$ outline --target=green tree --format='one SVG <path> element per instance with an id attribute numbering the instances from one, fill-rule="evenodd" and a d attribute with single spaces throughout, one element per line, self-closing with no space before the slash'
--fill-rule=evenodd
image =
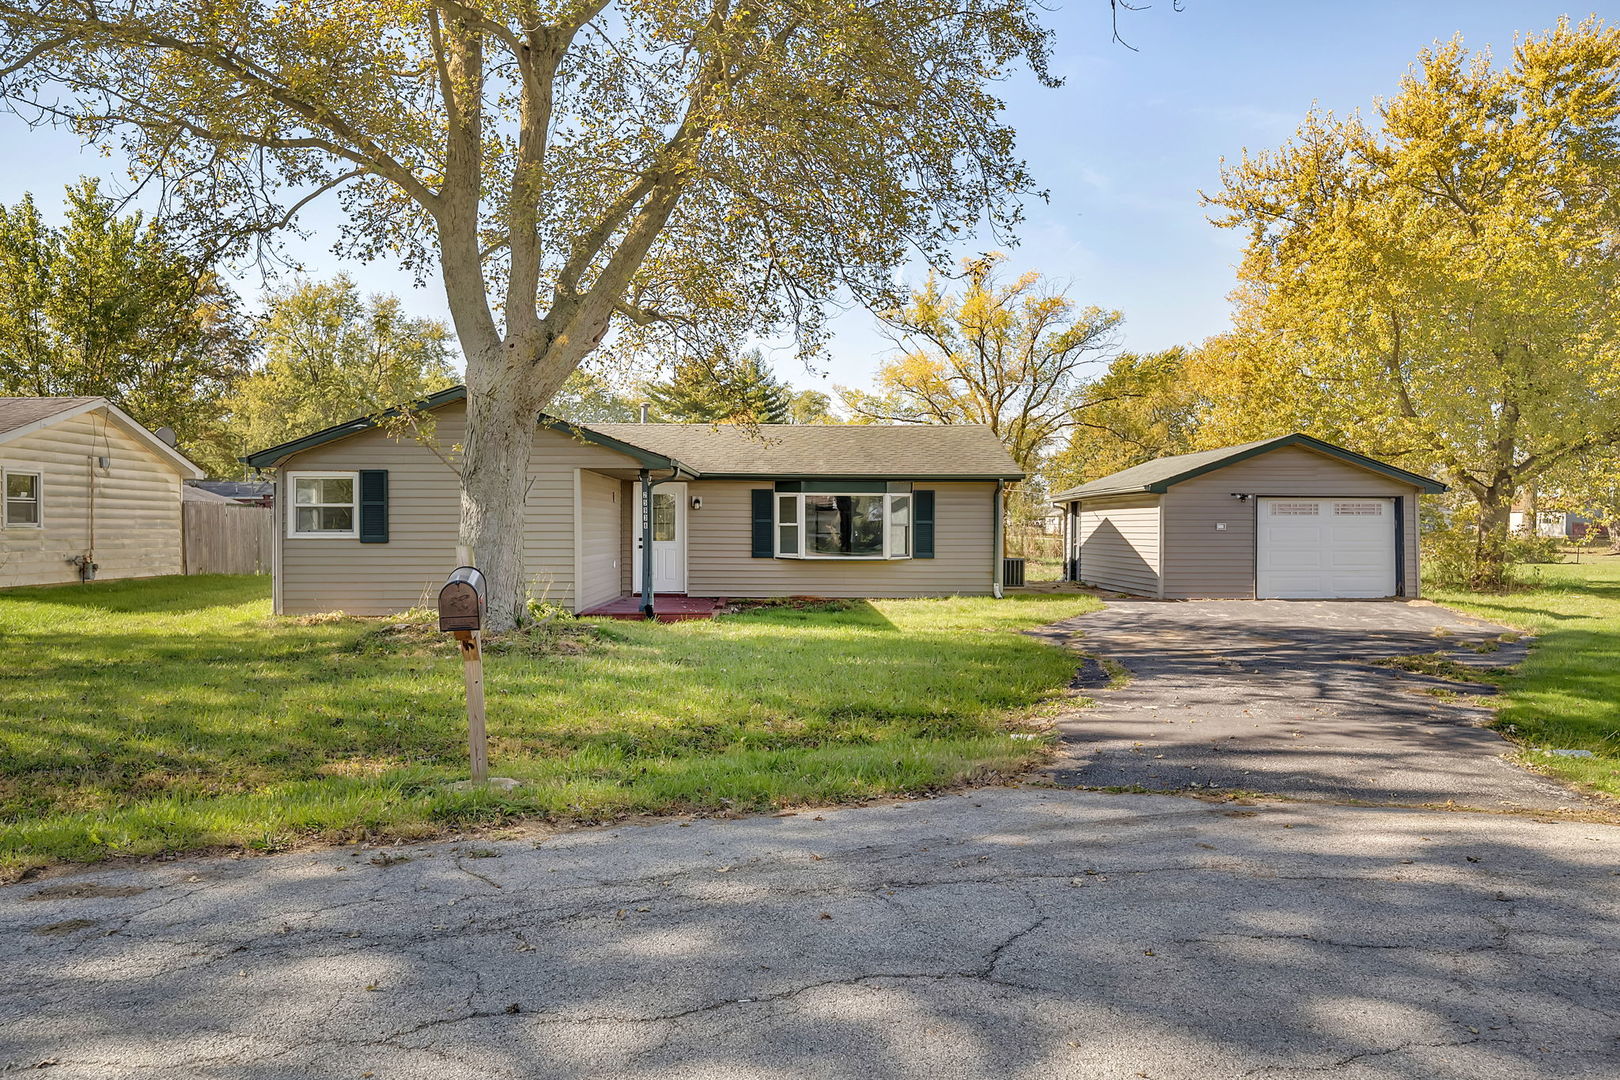
<path id="1" fill-rule="evenodd" d="M 233 438 L 243 451 L 263 449 L 352 418 L 414 400 L 455 383 L 451 334 L 444 324 L 432 319 L 406 316 L 397 297 L 377 294 L 363 299 L 353 281 L 341 275 L 329 282 L 299 282 L 272 295 L 257 337 L 264 361 L 238 384 L 229 401 Z"/>
<path id="2" fill-rule="evenodd" d="M 795 424 L 831 424 L 840 422 L 833 412 L 831 397 L 823 392 L 807 389 L 791 393 L 789 400 L 790 421 Z"/>
<path id="3" fill-rule="evenodd" d="M 190 255 L 161 225 L 137 214 L 119 215 L 114 201 L 101 194 L 95 179 L 67 188 L 65 225 L 55 228 L 44 221 L 30 195 L 12 207 L 0 207 L 0 291 L 8 298 L 0 308 L 0 394 L 19 396 L 98 395 L 113 401 L 149 428 L 170 427 L 176 432 L 180 449 L 212 472 L 231 470 L 232 454 L 223 419 L 225 395 L 248 366 L 252 346 L 235 294 L 207 262 Z"/>
<path id="4" fill-rule="evenodd" d="M 935 275 L 903 307 L 882 313 L 880 319 L 900 354 L 879 368 L 876 393 L 839 387 L 844 406 L 858 422 L 981 424 L 992 428 L 1024 471 L 1035 474 L 1056 439 L 1075 425 L 1075 409 L 1083 403 L 1090 370 L 1108 354 L 1123 318 L 1119 312 L 1079 306 L 1062 293 L 1045 287 L 1039 274 L 1029 271 L 1008 284 L 998 280 L 997 269 L 1006 256 L 995 253 L 965 263 L 965 287 L 960 298 L 945 292 Z"/>
<path id="5" fill-rule="evenodd" d="M 1284 148 L 1246 157 L 1223 172 L 1224 189 L 1208 200 L 1226 212 L 1216 223 L 1248 232 L 1230 352 L 1242 356 L 1253 392 L 1227 400 L 1245 411 L 1251 435 L 1302 426 L 1420 469 L 1433 468 L 1477 506 L 1471 584 L 1482 589 L 1505 584 L 1508 511 L 1517 491 L 1580 464 L 1620 438 L 1620 32 L 1595 19 L 1519 40 L 1508 63 L 1495 68 L 1488 53 L 1469 57 L 1459 41 L 1424 51 L 1394 97 L 1377 102 L 1375 125 L 1313 113 Z"/>
<path id="6" fill-rule="evenodd" d="M 753 349 L 739 356 L 723 352 L 685 358 L 677 362 L 668 379 L 646 383 L 642 388 L 655 418 L 663 422 L 696 423 L 781 424 L 791 420 L 791 406 L 788 390 L 770 373 L 760 349 Z"/>
<path id="7" fill-rule="evenodd" d="M 1083 401 L 1074 409 L 1073 424 L 1064 449 L 1053 456 L 1047 472 L 1053 490 L 1061 490 L 1164 456 L 1194 450 L 1203 402 L 1192 381 L 1186 349 L 1176 347 L 1151 354 L 1124 353 L 1115 357 L 1104 374 L 1086 386 Z"/>
<path id="8" fill-rule="evenodd" d="M 889 294 L 892 270 L 919 251 L 939 266 L 964 229 L 1016 225 L 1021 196 L 1033 189 L 991 88 L 1025 63 L 1048 85 L 1049 37 L 1036 0 L 898 0 L 856 4 L 818 0 L 510 0 L 327 0 L 318 4 L 137 0 L 111 7 L 85 0 L 0 0 L 0 94 L 23 113 L 69 124 L 98 145 L 120 145 L 138 172 L 162 182 L 183 219 L 206 223 L 223 242 L 285 226 L 311 198 L 338 188 L 349 216 L 344 249 L 438 270 L 468 369 L 461 536 L 490 578 L 489 627 L 510 627 L 523 611 L 523 512 L 533 420 L 582 360 L 605 342 L 627 351 L 675 341 L 686 352 L 786 324 L 814 346 L 826 299 L 841 290 L 875 304 Z"/>
<path id="9" fill-rule="evenodd" d="M 639 404 L 618 392 L 608 378 L 601 372 L 582 367 L 572 372 L 546 410 L 551 415 L 580 424 L 619 422 L 636 422 L 639 418 Z"/>

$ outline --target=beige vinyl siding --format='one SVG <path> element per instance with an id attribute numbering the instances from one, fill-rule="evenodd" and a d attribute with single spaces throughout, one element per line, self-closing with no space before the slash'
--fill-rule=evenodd
<path id="1" fill-rule="evenodd" d="M 454 569 L 460 510 L 459 479 L 449 464 L 421 443 L 373 429 L 293 455 L 281 468 L 277 502 L 277 540 L 280 550 L 279 611 L 287 615 L 340 610 L 358 614 L 388 614 L 431 601 L 449 570 Z M 537 428 L 526 504 L 525 561 L 529 592 L 538 598 L 570 606 L 574 603 L 575 570 L 574 469 L 635 467 L 633 461 L 620 453 Z M 288 472 L 353 472 L 372 469 L 389 470 L 389 543 L 361 545 L 355 538 L 291 538 L 286 535 L 287 494 L 284 479 Z M 462 442 L 466 406 L 459 402 L 435 411 L 434 439 L 442 449 Z"/>
<path id="2" fill-rule="evenodd" d="M 624 454 L 547 429 L 537 428 L 529 471 L 530 478 L 526 520 L 525 561 L 534 597 L 576 608 L 574 541 L 575 532 L 573 475 L 576 469 L 614 469 L 635 468 L 635 461 Z"/>
<path id="3" fill-rule="evenodd" d="M 288 615 L 340 610 L 358 614 L 388 614 L 430 601 L 453 563 L 459 523 L 459 482 L 451 466 L 417 442 L 370 429 L 292 456 L 279 468 L 275 559 L 277 610 Z M 688 593 L 712 596 L 915 596 L 990 593 L 993 567 L 993 482 L 917 484 L 936 493 L 935 558 L 890 561 L 757 559 L 751 557 L 751 490 L 773 486 L 763 481 L 690 481 L 688 495 L 703 498 L 703 509 L 688 511 Z M 639 466 L 627 455 L 539 428 L 532 457 L 525 527 L 525 559 L 531 595 L 577 609 L 604 603 L 631 589 L 638 485 L 628 478 Z M 356 472 L 372 469 L 389 470 L 389 544 L 360 544 L 357 538 L 290 538 L 286 534 L 288 472 Z M 435 440 L 442 447 L 454 446 L 463 438 L 465 405 L 458 402 L 435 411 Z"/>
<path id="4" fill-rule="evenodd" d="M 1140 595 L 1154 596 L 1159 593 L 1161 568 L 1160 551 L 1161 529 L 1159 495 L 1135 495 L 1083 500 L 1079 517 L 1080 577 L 1083 582 L 1103 588 Z"/>
<path id="5" fill-rule="evenodd" d="M 637 520 L 641 486 L 635 481 L 621 481 L 620 496 L 621 514 L 620 519 L 621 539 L 620 543 L 619 590 L 621 594 L 629 594 L 633 588 L 633 560 L 636 556 Z"/>
<path id="6" fill-rule="evenodd" d="M 581 535 L 582 543 L 579 562 L 583 572 L 577 603 L 578 608 L 589 608 L 615 599 L 620 595 L 621 529 L 620 481 L 595 472 L 581 470 L 578 475 L 580 479 Z"/>
<path id="7" fill-rule="evenodd" d="M 47 426 L 0 445 L 0 469 L 41 474 L 42 528 L 24 527 L 0 528 L 0 587 L 79 581 L 78 570 L 66 560 L 76 555 L 90 554 L 98 565 L 98 579 L 134 578 L 182 573 L 182 477 L 173 464 L 100 408 Z M 110 458 L 110 467 L 102 470 L 92 462 L 97 456 Z"/>
<path id="8" fill-rule="evenodd" d="M 1164 563 L 1165 596 L 1172 598 L 1249 598 L 1255 594 L 1255 498 L 1239 503 L 1233 492 L 1254 496 L 1395 497 L 1404 499 L 1405 586 L 1408 597 L 1418 595 L 1418 491 L 1413 486 L 1307 449 L 1286 446 L 1173 485 L 1163 497 L 1165 558 Z M 1216 522 L 1226 522 L 1225 530 L 1217 530 Z"/>
<path id="9" fill-rule="evenodd" d="M 834 597 L 895 597 L 990 593 L 992 580 L 994 483 L 917 482 L 917 490 L 935 490 L 935 557 L 931 559 L 882 560 L 752 558 L 751 553 L 751 490 L 772 487 L 770 482 L 726 481 L 693 481 L 687 494 L 702 499 L 703 507 L 688 512 L 688 592 L 693 595 L 732 597 L 761 597 L 803 595 Z"/>

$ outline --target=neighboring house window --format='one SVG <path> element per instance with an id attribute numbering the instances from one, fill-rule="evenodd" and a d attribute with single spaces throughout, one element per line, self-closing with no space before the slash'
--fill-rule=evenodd
<path id="1" fill-rule="evenodd" d="M 776 501 L 776 554 L 781 557 L 808 558 L 894 559 L 909 558 L 912 553 L 912 497 L 910 493 L 778 493 Z"/>
<path id="2" fill-rule="evenodd" d="M 6 527 L 42 527 L 41 503 L 41 474 L 37 472 L 25 472 L 5 470 L 3 474 L 4 495 L 3 522 Z"/>
<path id="3" fill-rule="evenodd" d="M 358 536 L 356 495 L 358 473 L 294 473 L 289 475 L 292 499 L 289 515 L 289 536 L 295 538 L 352 538 Z"/>

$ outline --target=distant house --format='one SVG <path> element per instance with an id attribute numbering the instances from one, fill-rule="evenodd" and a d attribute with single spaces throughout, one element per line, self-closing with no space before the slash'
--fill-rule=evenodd
<path id="1" fill-rule="evenodd" d="M 141 577 L 182 573 L 182 489 L 184 481 L 201 478 L 203 471 L 104 397 L 0 398 L 0 587 L 62 583 L 89 579 Z"/>
<path id="2" fill-rule="evenodd" d="M 191 487 L 213 493 L 231 501 L 245 505 L 270 506 L 273 496 L 274 486 L 272 482 L 263 480 L 205 480 L 192 481 Z"/>
<path id="3" fill-rule="evenodd" d="M 1442 483 L 1300 433 L 1147 462 L 1053 496 L 1067 510 L 1067 577 L 1108 589 L 1166 599 L 1208 598 L 1267 599 L 1416 597 L 1419 589 L 1419 497 L 1447 490 Z"/>
<path id="4" fill-rule="evenodd" d="M 1606 535 L 1607 530 L 1601 525 L 1594 525 L 1591 519 L 1576 512 L 1543 510 L 1535 513 L 1536 523 L 1534 534 L 1542 537 L 1575 540 L 1585 539 L 1594 529 L 1600 537 Z M 1527 504 L 1517 504 L 1510 511 L 1509 531 L 1516 534 L 1527 534 L 1531 532 L 1529 521 L 1532 512 Z"/>
<path id="5" fill-rule="evenodd" d="M 755 430 L 703 424 L 570 424 L 538 416 L 534 427 L 524 538 L 529 593 L 578 611 L 646 607 L 648 593 L 694 597 L 878 597 L 990 594 L 1001 589 L 1003 485 L 1024 475 L 989 428 L 976 426 L 768 425 Z M 248 464 L 273 472 L 276 484 L 275 611 L 288 614 L 333 611 L 381 615 L 418 605 L 435 592 L 455 562 L 460 513 L 459 481 L 451 466 L 433 450 L 361 418 L 246 457 Z M 458 386 L 427 399 L 439 445 L 452 448 L 464 438 L 465 390 Z M 642 589 L 649 563 L 652 589 Z"/>

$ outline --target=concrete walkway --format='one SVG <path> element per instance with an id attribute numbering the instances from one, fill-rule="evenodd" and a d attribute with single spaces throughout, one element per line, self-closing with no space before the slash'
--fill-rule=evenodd
<path id="1" fill-rule="evenodd" d="M 1505 630 L 1431 604 L 1310 601 L 1208 601 L 1173 603 L 1116 599 L 1099 611 L 1050 627 L 1046 635 L 1123 664 L 1132 677 L 1123 689 L 1095 691 L 1096 706 L 1072 713 L 1062 721 L 1066 753 L 1053 775 L 1061 785 L 1162 791 L 1244 791 L 1292 797 L 1407 805 L 1454 805 L 1493 810 L 1577 808 L 1593 805 L 1569 789 L 1506 760 L 1511 744 L 1482 725 L 1491 715 L 1478 701 L 1488 687 L 1421 676 L 1372 663 L 1379 658 L 1437 652 L 1462 664 L 1480 667 L 1511 665 L 1524 658 L 1525 645 L 1498 641 Z"/>
<path id="2" fill-rule="evenodd" d="M 1182 1080 L 1417 1080 L 1614 1080 L 1620 1054 L 1620 829 L 1581 823 L 1300 803 L 1238 805 L 1172 797 L 1001 789 L 926 801 L 772 818 L 662 823 L 505 840 L 178 862 L 84 872 L 0 890 L 0 1069 L 58 1078 L 549 1078 L 727 1080 L 1056 1078 Z"/>

